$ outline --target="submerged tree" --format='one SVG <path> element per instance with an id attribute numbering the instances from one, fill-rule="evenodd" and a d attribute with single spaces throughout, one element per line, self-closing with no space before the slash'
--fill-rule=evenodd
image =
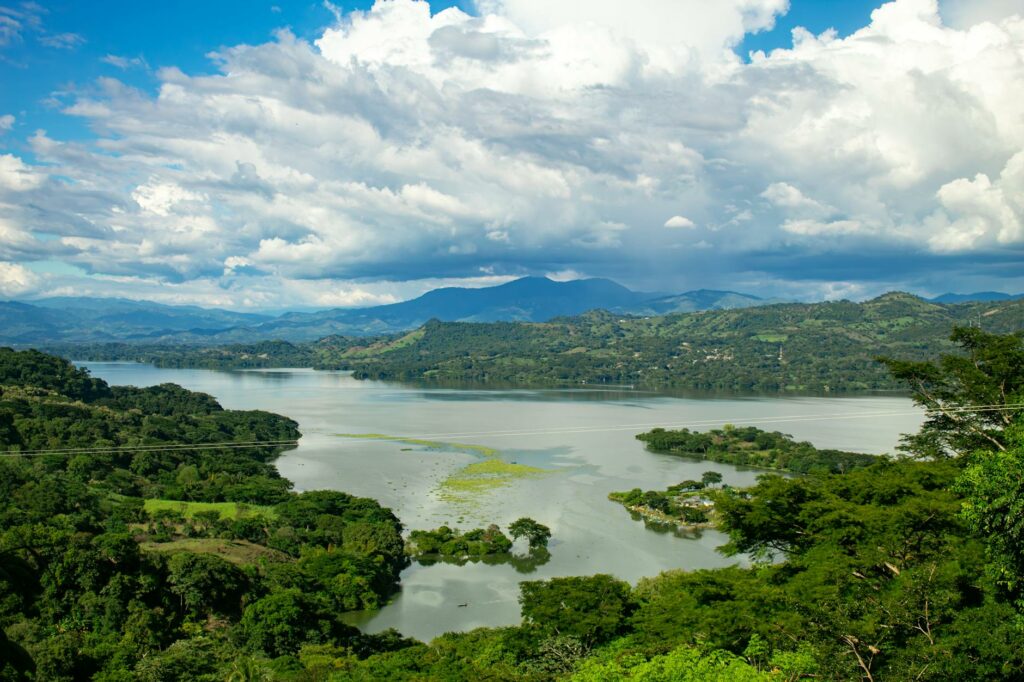
<path id="1" fill-rule="evenodd" d="M 516 539 L 524 536 L 528 541 L 531 549 L 546 548 L 551 535 L 550 529 L 546 526 L 535 521 L 527 517 L 523 517 L 518 519 L 509 525 L 509 534 Z"/>

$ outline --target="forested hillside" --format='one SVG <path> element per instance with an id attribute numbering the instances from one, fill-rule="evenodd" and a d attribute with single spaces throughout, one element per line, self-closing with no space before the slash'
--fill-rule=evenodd
<path id="1" fill-rule="evenodd" d="M 371 339 L 331 336 L 309 344 L 268 342 L 207 348 L 127 345 L 63 346 L 52 349 L 69 358 L 97 360 L 137 360 L 167 367 L 235 368 L 312 366 L 317 369 L 351 369 L 358 378 L 480 383 L 494 385 L 563 385 L 605 384 L 706 389 L 781 391 L 847 391 L 901 388 L 901 384 L 875 359 L 881 355 L 921 361 L 955 349 L 948 336 L 955 325 L 976 325 L 1001 334 L 1024 328 L 1024 300 L 937 305 L 907 294 L 893 293 L 861 304 L 845 301 L 808 304 L 787 304 L 641 318 L 598 311 L 544 323 L 449 323 L 433 320 L 414 332 Z"/>
<path id="2" fill-rule="evenodd" d="M 295 422 L 272 413 L 225 411 L 212 397 L 170 385 L 149 388 L 111 387 L 62 360 L 33 351 L 0 350 L 0 633 L 0 680 L 160 680 L 225 679 L 240 650 L 267 656 L 294 655 L 302 645 L 346 643 L 360 650 L 388 649 L 394 637 L 364 637 L 338 619 L 343 611 L 378 607 L 393 590 L 405 560 L 398 519 L 375 502 L 336 492 L 291 493 L 291 483 L 279 476 L 271 460 L 299 436 Z M 205 669 L 214 677 L 196 676 Z"/>
<path id="3" fill-rule="evenodd" d="M 0 680 L 283 680 L 497 680 L 602 682 L 609 679 L 660 682 L 835 680 L 1018 680 L 1024 676 L 1024 541 L 1019 521 L 1024 489 L 1024 338 L 961 328 L 952 337 L 960 351 L 936 364 L 892 361 L 889 366 L 930 413 L 920 433 L 906 440 L 907 459 L 882 459 L 838 473 L 814 466 L 798 477 L 767 474 L 749 489 L 720 488 L 709 474 L 698 485 L 714 505 L 713 520 L 729 537 L 722 551 L 754 562 L 718 570 L 670 571 L 630 585 L 610 575 L 563 577 L 521 583 L 522 624 L 443 635 L 427 645 L 390 632 L 367 637 L 340 621 L 339 613 L 382 603 L 405 561 L 398 519 L 377 503 L 336 492 L 291 493 L 273 488 L 279 503 L 265 497 L 266 464 L 278 447 L 248 458 L 241 450 L 217 449 L 219 455 L 97 453 L 78 457 L 28 452 L 43 446 L 53 450 L 108 434 L 112 444 L 159 444 L 218 431 L 228 439 L 295 437 L 293 423 L 266 413 L 239 413 L 225 421 L 214 399 L 177 388 L 117 389 L 43 354 L 0 351 L 3 456 L 0 463 Z M 239 485 L 253 478 L 262 484 L 230 501 L 227 489 L 203 482 L 221 476 Z M 36 405 L 81 410 L 76 420 L 37 421 Z M 801 449 L 768 433 L 761 445 L 791 455 Z M 742 425 L 737 436 L 719 439 L 726 451 L 746 440 Z M 170 419 L 198 432 L 161 432 Z M 107 425 L 83 434 L 75 431 L 81 422 Z M 670 490 L 697 489 L 697 482 L 684 482 Z"/>
<path id="4" fill-rule="evenodd" d="M 901 386 L 875 358 L 881 354 L 920 361 L 954 349 L 948 337 L 954 324 L 980 324 L 989 331 L 1010 332 L 1024 328 L 1024 302 L 939 305 L 905 294 L 889 294 L 865 303 L 837 302 L 781 305 L 646 318 L 628 318 L 601 312 L 539 324 L 500 323 L 484 325 L 432 322 L 423 328 L 421 337 L 410 343 L 388 347 L 362 357 L 346 354 L 326 365 L 354 369 L 357 377 L 527 384 L 623 384 L 650 387 L 756 390 L 830 390 L 893 389 Z"/>

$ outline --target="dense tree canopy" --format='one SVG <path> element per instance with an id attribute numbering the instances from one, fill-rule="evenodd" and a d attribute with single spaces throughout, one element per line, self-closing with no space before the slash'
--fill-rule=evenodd
<path id="1" fill-rule="evenodd" d="M 883 358 L 895 377 L 903 381 L 912 389 L 915 402 L 929 410 L 927 421 L 921 431 L 905 439 L 905 449 L 918 456 L 930 458 L 966 455 L 980 449 L 1006 450 L 1004 432 L 1024 415 L 1024 332 L 1004 335 L 989 333 L 974 327 L 957 327 L 950 338 L 963 349 L 965 353 L 944 355 L 936 362 L 909 362 Z"/>
<path id="2" fill-rule="evenodd" d="M 1021 522 L 1024 499 L 1024 424 L 1015 408 L 961 420 L 976 407 L 1019 403 L 1020 339 L 969 331 L 955 335 L 964 353 L 928 367 L 893 365 L 894 370 L 933 397 L 941 408 L 911 444 L 918 458 L 878 458 L 852 466 L 811 466 L 800 476 L 766 473 L 750 488 L 704 487 L 715 481 L 684 481 L 661 494 L 674 500 L 683 494 L 713 497 L 717 524 L 728 536 L 725 553 L 752 557 L 754 563 L 716 570 L 670 571 L 631 586 L 609 575 L 564 577 L 521 583 L 522 625 L 446 634 L 426 645 L 391 632 L 367 637 L 342 622 L 342 611 L 383 604 L 406 560 L 398 519 L 375 502 L 336 492 L 290 493 L 267 505 L 237 504 L 217 490 L 274 481 L 267 468 L 275 452 L 174 453 L 170 469 L 157 458 L 20 456 L 0 458 L 0 680 L 482 680 L 908 680 L 1016 680 L 1024 678 L 1024 564 Z M 285 432 L 289 423 L 271 415 L 234 415 L 204 397 L 163 386 L 160 396 L 113 389 L 64 367 L 72 397 L 51 377 L 31 379 L 35 370 L 3 370 L 23 383 L 3 385 L 0 428 L 9 455 L 48 435 L 50 447 L 62 445 L 159 443 L 166 436 L 221 432 L 229 440 L 258 424 Z M 8 356 L 4 362 L 47 366 L 34 355 Z M 520 519 L 511 534 L 547 535 Z M 224 486 L 205 488 L 205 480 L 224 474 Z"/>
<path id="3" fill-rule="evenodd" d="M 241 648 L 263 657 L 293 655 L 310 643 L 343 646 L 366 653 L 376 650 L 375 638 L 362 636 L 339 620 L 345 610 L 379 607 L 393 590 L 405 561 L 399 521 L 374 501 L 325 490 L 294 495 L 272 465 L 272 458 L 299 435 L 294 421 L 270 413 L 225 411 L 212 397 L 169 385 L 141 389 L 109 386 L 64 361 L 35 352 L 0 351 L 0 425 L 0 559 L 0 679 L 77 680 L 218 679 Z M 218 447 L 252 440 L 282 443 L 249 448 Z M 177 446 L 195 443 L 215 446 L 201 449 Z"/>

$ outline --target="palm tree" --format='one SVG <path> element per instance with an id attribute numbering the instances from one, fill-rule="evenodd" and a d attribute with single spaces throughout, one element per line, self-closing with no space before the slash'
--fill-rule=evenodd
<path id="1" fill-rule="evenodd" d="M 226 678 L 225 682 L 273 682 L 274 676 L 272 672 L 264 666 L 260 660 L 250 657 L 238 658 L 232 663 L 231 668 Z"/>

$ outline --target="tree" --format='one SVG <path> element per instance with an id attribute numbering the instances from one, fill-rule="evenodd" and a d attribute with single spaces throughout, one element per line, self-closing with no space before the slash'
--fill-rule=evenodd
<path id="1" fill-rule="evenodd" d="M 962 515 L 975 533 L 985 540 L 989 560 L 988 571 L 997 584 L 1012 597 L 1019 612 L 1024 613 L 1024 524 L 1020 523 L 1024 516 L 1024 421 L 1007 430 L 1006 439 L 1009 447 L 1003 451 L 996 450 L 980 451 L 970 457 L 970 462 L 959 479 L 957 487 L 965 496 Z"/>
<path id="2" fill-rule="evenodd" d="M 938 362 L 910 362 L 880 357 L 895 377 L 906 383 L 912 389 L 914 402 L 929 410 L 925 423 L 918 434 L 905 437 L 902 449 L 922 458 L 962 456 L 981 449 L 1006 450 L 1007 445 L 1002 432 L 1024 413 L 1024 337 L 1021 333 L 1002 335 L 989 333 L 974 327 L 956 327 L 950 338 L 965 351 L 962 355 L 944 354 Z"/>
<path id="3" fill-rule="evenodd" d="M 237 614 L 241 609 L 241 600 L 248 587 L 248 579 L 240 569 L 227 561 L 216 556 L 180 552 L 173 555 L 168 562 L 168 580 L 172 592 L 178 595 L 184 611 L 193 618 L 204 617 L 212 613 L 223 614 Z"/>
<path id="4" fill-rule="evenodd" d="M 543 635 L 550 636 L 564 635 L 576 637 L 588 646 L 606 641 L 616 634 L 625 626 L 627 618 L 633 610 L 629 585 L 605 573 L 588 577 L 569 577 L 555 578 L 545 581 L 529 581 L 520 584 L 520 601 L 524 620 Z"/>
<path id="5" fill-rule="evenodd" d="M 527 538 L 529 545 L 531 549 L 546 548 L 551 535 L 551 531 L 547 526 L 543 525 L 528 517 L 522 517 L 510 524 L 508 528 L 510 535 L 515 539 L 522 537 Z"/>
<path id="6" fill-rule="evenodd" d="M 701 480 L 702 484 L 706 487 L 721 483 L 723 479 L 723 475 L 715 471 L 707 471 L 702 474 Z"/>
<path id="7" fill-rule="evenodd" d="M 331 643 L 343 638 L 349 638 L 359 634 L 357 630 L 338 621 L 329 605 L 317 596 L 308 596 L 298 589 L 290 588 L 275 592 L 249 605 L 245 610 L 240 622 L 240 637 L 251 651 L 262 652 L 273 657 L 296 653 L 305 643 Z"/>

